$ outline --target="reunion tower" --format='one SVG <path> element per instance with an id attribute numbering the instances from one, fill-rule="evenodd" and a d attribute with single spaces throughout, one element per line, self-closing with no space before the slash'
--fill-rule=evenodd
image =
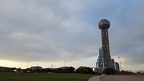
<path id="1" fill-rule="evenodd" d="M 101 31 L 102 38 L 102 42 L 103 56 L 103 67 L 106 68 L 111 68 L 111 58 L 110 54 L 109 43 L 108 30 L 110 26 L 110 22 L 106 19 L 102 19 L 99 23 L 99 27 Z"/>

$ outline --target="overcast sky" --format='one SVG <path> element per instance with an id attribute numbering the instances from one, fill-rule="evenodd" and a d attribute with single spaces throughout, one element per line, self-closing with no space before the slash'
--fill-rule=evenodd
<path id="1" fill-rule="evenodd" d="M 76 67 L 80 66 L 84 66 L 95 67 L 96 60 L 99 53 L 99 49 L 101 46 L 101 32 L 98 26 L 98 22 L 102 19 L 107 19 L 110 21 L 111 25 L 109 29 L 109 36 L 111 57 L 115 59 L 115 61 L 119 62 L 118 56 L 121 58 L 122 65 L 122 69 L 129 70 L 143 70 L 144 66 L 144 18 L 143 13 L 144 15 L 144 9 L 143 0 L 0 0 L 0 66 L 10 66 L 23 67 L 23 68 L 32 66 L 33 65 L 39 65 L 43 67 L 58 67 L 66 65 L 71 67 L 71 65 Z"/>

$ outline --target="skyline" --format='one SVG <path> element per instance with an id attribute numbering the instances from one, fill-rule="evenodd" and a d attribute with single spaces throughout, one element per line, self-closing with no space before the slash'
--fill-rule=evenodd
<path id="1" fill-rule="evenodd" d="M 143 51 L 144 45 L 144 40 L 143 36 L 144 34 L 143 29 L 144 31 L 143 25 L 144 26 L 143 22 L 144 20 L 143 16 L 144 12 L 143 5 L 144 1 L 132 0 L 123 1 L 119 0 L 109 0 L 111 1 L 103 0 L 44 0 L 1 0 L 0 3 L 0 66 L 14 66 L 19 67 L 22 65 L 23 68 L 27 67 L 27 60 L 29 60 L 29 65 L 39 65 L 43 67 L 51 67 L 51 65 L 56 63 L 56 67 L 65 65 L 64 61 L 67 61 L 66 65 L 75 63 L 74 64 L 75 67 L 80 66 L 84 66 L 95 67 L 96 65 L 97 56 L 99 55 L 99 48 L 101 48 L 101 32 L 98 27 L 98 22 L 102 19 L 108 19 L 111 24 L 109 31 L 109 36 L 110 54 L 113 59 L 117 62 L 119 62 L 118 56 L 121 58 L 122 69 L 127 70 L 144 70 L 144 49 Z"/>

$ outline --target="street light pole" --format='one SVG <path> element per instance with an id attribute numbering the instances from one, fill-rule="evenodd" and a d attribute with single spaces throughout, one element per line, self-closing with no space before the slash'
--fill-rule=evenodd
<path id="1" fill-rule="evenodd" d="M 28 58 L 27 63 L 27 67 L 28 69 L 29 60 Z"/>
<path id="2" fill-rule="evenodd" d="M 64 61 L 64 66 L 66 66 L 66 61 Z"/>

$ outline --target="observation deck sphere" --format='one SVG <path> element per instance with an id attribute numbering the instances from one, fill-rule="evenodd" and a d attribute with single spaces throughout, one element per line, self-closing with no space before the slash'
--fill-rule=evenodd
<path id="1" fill-rule="evenodd" d="M 110 27 L 110 23 L 107 19 L 103 19 L 98 23 L 100 24 L 98 24 L 100 29 L 108 29 Z"/>

